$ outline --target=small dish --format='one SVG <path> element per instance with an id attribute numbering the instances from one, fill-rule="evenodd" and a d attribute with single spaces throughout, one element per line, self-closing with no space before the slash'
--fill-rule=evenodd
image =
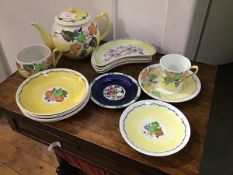
<path id="1" fill-rule="evenodd" d="M 36 115 L 53 115 L 69 113 L 73 109 L 81 104 L 85 99 L 88 93 L 89 88 L 89 84 L 87 80 L 81 73 L 68 69 L 52 69 L 40 72 L 26 79 L 19 87 L 16 93 L 16 101 L 18 106 L 29 114 Z"/>
<path id="2" fill-rule="evenodd" d="M 143 91 L 148 95 L 153 98 L 167 102 L 176 103 L 187 101 L 192 99 L 198 95 L 201 89 L 201 84 L 199 78 L 195 75 L 189 77 L 184 80 L 184 84 L 178 93 L 170 93 L 165 90 L 161 88 L 160 88 L 158 79 L 160 75 L 160 68 L 159 64 L 155 64 L 147 67 L 142 70 L 139 75 L 138 80 L 140 86 Z M 190 75 L 193 72 L 189 71 Z"/>
<path id="3" fill-rule="evenodd" d="M 141 153 L 151 156 L 167 156 L 175 153 L 181 150 L 188 143 L 190 136 L 190 126 L 188 121 L 182 112 L 175 107 L 168 103 L 156 100 L 143 100 L 135 103 L 129 106 L 125 109 L 121 115 L 119 123 L 120 131 L 124 139 L 132 148 Z"/>
<path id="4" fill-rule="evenodd" d="M 93 53 L 91 59 L 95 65 L 100 66 L 105 66 L 112 62 L 114 62 L 118 60 L 125 59 L 132 57 L 135 57 L 140 56 L 138 57 L 147 56 L 151 56 L 155 54 L 156 50 L 154 46 L 146 42 L 139 40 L 127 38 L 125 39 L 121 39 L 110 41 L 98 47 Z"/>
<path id="5" fill-rule="evenodd" d="M 137 81 L 132 77 L 128 75 L 116 72 L 112 72 L 110 73 L 104 74 L 100 76 L 93 80 L 90 86 L 91 92 L 91 100 L 98 105 L 105 108 L 112 108 L 112 109 L 125 107 L 133 103 L 139 98 L 141 91 L 140 87 L 138 85 Z"/>

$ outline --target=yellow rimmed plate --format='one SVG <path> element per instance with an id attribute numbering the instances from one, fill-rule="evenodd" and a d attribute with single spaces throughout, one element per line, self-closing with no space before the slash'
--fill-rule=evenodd
<path id="1" fill-rule="evenodd" d="M 167 156 L 175 153 L 179 151 L 188 143 L 190 136 L 190 126 L 188 121 L 182 112 L 175 107 L 168 103 L 156 100 L 143 100 L 135 103 L 126 108 L 122 114 L 119 123 L 120 127 L 120 131 L 124 139 L 131 147 L 140 152 L 147 155 L 152 156 Z"/>
<path id="2" fill-rule="evenodd" d="M 63 120 L 68 118 L 71 117 L 79 112 L 85 107 L 89 100 L 90 92 L 88 96 L 86 99 L 79 107 L 79 108 L 76 109 L 62 116 L 49 118 L 39 118 L 26 113 L 25 111 L 22 111 L 24 115 L 33 120 L 41 122 L 55 122 Z"/>
<path id="3" fill-rule="evenodd" d="M 22 113 L 26 116 L 32 119 L 36 119 L 35 120 L 44 122 L 57 121 L 62 120 L 71 116 L 74 114 L 75 114 L 80 111 L 84 106 L 85 108 L 86 103 L 89 101 L 90 95 L 90 90 L 89 90 L 87 95 L 83 101 L 78 105 L 68 111 L 61 113 L 53 115 L 36 115 L 29 113 L 23 109 L 21 109 Z"/>
<path id="4" fill-rule="evenodd" d="M 16 101 L 19 108 L 25 111 L 30 114 L 37 115 L 54 115 L 68 112 L 78 105 L 82 103 L 86 96 L 89 88 L 89 84 L 86 78 L 80 73 L 76 71 L 68 69 L 51 69 L 44 71 L 40 72 L 26 79 L 19 87 L 16 93 Z"/>
<path id="5" fill-rule="evenodd" d="M 183 86 L 180 92 L 176 93 L 168 93 L 160 87 L 159 83 L 160 69 L 160 65 L 158 64 L 153 64 L 143 69 L 140 73 L 138 79 L 139 84 L 142 90 L 148 95 L 153 98 L 167 102 L 175 103 L 184 102 L 192 99 L 198 95 L 201 89 L 201 83 L 199 79 L 196 74 L 185 79 L 183 83 Z M 193 72 L 189 71 L 190 75 Z"/>

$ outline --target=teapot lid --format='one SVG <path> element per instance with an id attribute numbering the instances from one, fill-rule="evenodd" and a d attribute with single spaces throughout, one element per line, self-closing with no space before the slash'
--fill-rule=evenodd
<path id="1" fill-rule="evenodd" d="M 90 13 L 89 15 L 86 11 L 80 10 L 78 10 L 74 8 L 71 7 L 67 9 L 67 10 L 60 13 L 55 17 L 55 20 L 58 24 L 68 26 L 75 26 L 84 24 L 88 22 L 91 18 Z"/>

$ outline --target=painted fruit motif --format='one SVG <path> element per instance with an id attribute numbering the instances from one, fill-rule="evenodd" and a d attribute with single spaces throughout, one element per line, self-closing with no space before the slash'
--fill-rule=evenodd
<path id="1" fill-rule="evenodd" d="M 88 28 L 89 33 L 92 34 L 97 35 L 97 27 L 93 24 L 95 23 L 91 23 L 91 24 Z"/>
<path id="2" fill-rule="evenodd" d="M 107 99 L 112 101 L 113 100 L 119 100 L 123 98 L 124 98 L 125 94 L 125 90 L 122 86 L 116 85 L 111 85 L 107 86 L 103 91 L 103 94 L 106 99 L 107 97 Z"/>
<path id="3" fill-rule="evenodd" d="M 61 88 L 54 88 L 51 90 L 46 91 L 45 96 L 45 100 L 48 102 L 53 101 L 57 102 L 61 102 L 64 101 L 65 97 L 67 97 L 67 93 L 68 95 L 67 91 L 66 91 Z"/>
<path id="4" fill-rule="evenodd" d="M 82 57 L 86 57 L 90 51 L 92 49 L 96 48 L 98 44 L 97 35 L 97 26 L 93 23 L 91 23 L 88 27 L 87 29 L 82 27 L 73 31 L 63 30 L 62 29 L 61 33 L 57 32 L 54 32 L 54 37 L 57 37 L 57 34 L 60 34 L 63 38 L 64 40 L 70 44 L 70 50 L 65 53 L 73 55 L 79 55 L 82 59 Z"/>
<path id="5" fill-rule="evenodd" d="M 156 121 L 157 122 L 152 122 L 145 125 L 144 128 L 144 132 L 143 130 L 144 134 L 145 134 L 151 137 L 152 138 L 156 138 L 157 140 L 160 136 L 164 135 L 163 131 L 159 123 Z"/>
<path id="6" fill-rule="evenodd" d="M 16 63 L 16 65 L 19 71 L 24 77 L 28 77 L 40 71 L 42 71 L 46 69 L 53 68 L 54 68 L 53 62 L 53 58 L 51 57 L 50 56 L 47 60 L 42 62 L 43 63 L 39 63 L 27 64 L 21 65 L 18 63 Z"/>

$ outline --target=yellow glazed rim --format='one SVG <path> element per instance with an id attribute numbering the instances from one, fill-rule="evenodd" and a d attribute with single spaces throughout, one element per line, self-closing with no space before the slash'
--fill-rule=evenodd
<path id="1" fill-rule="evenodd" d="M 156 100 L 143 100 L 135 103 L 126 108 L 122 114 L 119 123 L 120 131 L 124 139 L 132 148 L 141 153 L 151 156 L 166 156 L 171 155 L 181 150 L 189 142 L 191 132 L 189 123 L 187 119 L 182 112 L 175 107 L 168 103 Z M 162 129 L 164 134 L 159 137 L 156 136 L 155 138 L 151 137 L 150 133 L 145 133 L 144 129 L 145 127 L 145 123 L 153 121 L 156 118 Z"/>
<path id="2" fill-rule="evenodd" d="M 68 118 L 71 117 L 79 112 L 85 107 L 89 100 L 90 93 L 89 93 L 87 98 L 79 108 L 65 115 L 59 117 L 51 118 L 40 118 L 33 116 L 32 116 L 28 114 L 24 111 L 22 111 L 24 115 L 33 120 L 41 122 L 54 122 L 63 120 Z"/>
<path id="3" fill-rule="evenodd" d="M 51 69 L 40 72 L 26 79 L 19 87 L 16 93 L 16 102 L 20 109 L 25 111 L 29 114 L 41 116 L 39 115 L 53 115 L 62 114 L 64 115 L 81 104 L 85 100 L 88 93 L 89 88 L 89 84 L 86 78 L 80 73 L 76 71 L 69 69 L 62 69 L 56 68 L 58 69 Z M 69 92 L 62 96 L 63 101 L 59 101 L 59 98 L 47 99 L 46 98 L 45 92 L 52 89 L 59 90 L 58 96 L 61 96 L 60 92 L 63 88 Z M 28 101 L 27 92 L 31 98 L 33 96 L 31 104 Z M 60 83 L 59 76 L 62 75 L 68 81 L 64 80 L 64 78 Z M 71 81 L 76 83 L 74 84 L 67 84 L 67 81 L 70 82 Z M 35 86 L 35 84 L 39 84 L 41 82 L 42 86 Z M 75 91 L 78 87 L 77 92 Z"/>

